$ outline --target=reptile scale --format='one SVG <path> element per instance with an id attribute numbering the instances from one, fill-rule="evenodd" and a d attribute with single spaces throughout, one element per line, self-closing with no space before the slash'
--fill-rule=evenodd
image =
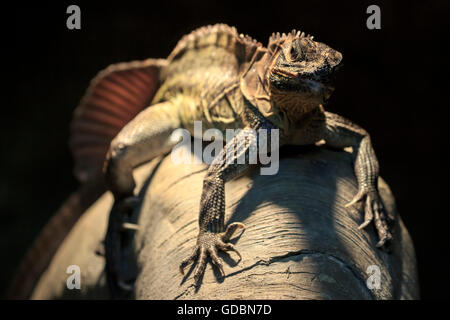
<path id="1" fill-rule="evenodd" d="M 239 34 L 235 28 L 222 24 L 199 28 L 182 38 L 167 59 L 151 59 L 113 65 L 104 70 L 94 79 L 76 112 L 72 126 L 71 147 L 76 159 L 76 174 L 81 181 L 89 181 L 104 171 L 107 187 L 114 195 L 115 203 L 111 211 L 105 244 L 108 281 L 114 295 L 119 296 L 131 287 L 123 277 L 120 263 L 123 231 L 130 227 L 127 216 L 135 199 L 134 192 L 135 185 L 132 173 L 133 168 L 171 150 L 177 144 L 170 136 L 178 128 L 184 128 L 194 134 L 193 121 L 202 121 L 203 129 L 216 128 L 223 132 L 227 129 L 243 129 L 224 148 L 211 164 L 204 179 L 200 205 L 198 238 L 192 252 L 187 252 L 185 260 L 180 263 L 180 271 L 190 264 L 197 262 L 194 272 L 195 283 L 199 282 L 204 272 L 208 255 L 223 275 L 222 261 L 217 255 L 218 250 L 233 251 L 240 255 L 235 246 L 228 242 L 235 231 L 245 226 L 241 223 L 225 224 L 225 183 L 242 173 L 251 166 L 246 160 L 244 164 L 226 160 L 226 155 L 232 153 L 236 159 L 243 154 L 248 161 L 249 148 L 258 144 L 258 137 L 248 133 L 257 129 L 279 130 L 280 145 L 309 145 L 322 141 L 334 148 L 352 147 L 355 174 L 360 189 L 348 205 L 350 211 L 362 206 L 364 214 L 363 228 L 373 222 L 379 237 L 378 247 L 385 247 L 392 239 L 390 223 L 394 218 L 385 212 L 377 187 L 379 166 L 369 135 L 365 130 L 340 116 L 325 111 L 323 107 L 333 91 L 332 80 L 336 71 L 342 64 L 342 54 L 310 36 L 295 30 L 287 34 L 273 34 L 269 39 L 267 47 L 245 35 Z"/>

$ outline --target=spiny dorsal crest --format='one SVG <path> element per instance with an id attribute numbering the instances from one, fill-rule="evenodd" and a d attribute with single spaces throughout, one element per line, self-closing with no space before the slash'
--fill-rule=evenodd
<path id="1" fill-rule="evenodd" d="M 262 47 L 262 44 L 249 36 L 238 33 L 235 27 L 231 27 L 225 24 L 217 24 L 215 25 L 210 25 L 199 28 L 184 36 L 182 38 L 178 43 L 175 48 L 169 56 L 167 60 L 171 61 L 179 57 L 188 50 L 197 49 L 209 46 L 215 46 L 227 49 L 229 51 L 235 54 L 240 61 L 249 61 L 258 47 Z"/>
<path id="2" fill-rule="evenodd" d="M 305 33 L 300 31 L 296 31 L 294 28 L 289 34 L 284 33 L 280 34 L 279 32 L 275 33 L 274 32 L 270 38 L 269 37 L 268 47 L 269 51 L 273 54 L 275 54 L 286 41 L 292 41 L 297 38 L 300 38 L 305 37 L 310 39 L 313 40 L 313 36 L 309 35 L 305 35 Z"/>

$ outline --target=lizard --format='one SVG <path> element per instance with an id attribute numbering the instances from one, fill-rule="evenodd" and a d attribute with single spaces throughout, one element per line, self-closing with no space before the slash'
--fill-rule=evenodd
<path id="1" fill-rule="evenodd" d="M 279 130 L 279 145 L 308 145 L 323 141 L 330 147 L 341 149 L 351 147 L 358 192 L 347 205 L 350 211 L 358 207 L 364 216 L 361 229 L 373 223 L 379 239 L 377 247 L 386 249 L 393 238 L 391 222 L 396 218 L 387 213 L 378 192 L 379 164 L 368 132 L 344 117 L 328 112 L 324 108 L 334 90 L 334 75 L 342 65 L 343 55 L 336 50 L 299 31 L 272 34 L 266 46 L 246 35 L 239 34 L 235 28 L 224 24 L 218 24 L 200 28 L 182 37 L 167 59 L 150 59 L 114 65 L 101 72 L 92 82 L 75 115 L 73 122 L 72 143 L 78 175 L 86 178 L 103 169 L 107 187 L 114 195 L 114 204 L 109 216 L 109 224 L 105 240 L 108 281 L 112 291 L 118 294 L 129 289 L 119 262 L 124 230 L 129 229 L 126 216 L 136 201 L 133 168 L 171 150 L 177 142 L 170 135 L 178 128 L 185 128 L 194 135 L 193 121 L 203 121 L 203 128 L 243 129 L 229 141 L 209 166 L 203 182 L 199 216 L 199 233 L 193 250 L 179 265 L 182 275 L 187 266 L 196 262 L 194 281 L 199 284 L 205 270 L 208 256 L 223 276 L 223 264 L 218 255 L 218 250 L 233 251 L 242 258 L 237 248 L 229 242 L 235 231 L 246 227 L 238 221 L 225 226 L 225 183 L 246 171 L 252 164 L 226 160 L 228 154 L 233 154 L 232 160 L 248 155 L 252 146 L 258 148 L 258 134 L 254 135 L 252 130 Z"/>

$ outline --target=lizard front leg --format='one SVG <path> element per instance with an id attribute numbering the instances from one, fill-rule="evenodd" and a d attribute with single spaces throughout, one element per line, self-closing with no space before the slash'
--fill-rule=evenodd
<path id="1" fill-rule="evenodd" d="M 199 233 L 197 239 L 197 243 L 191 255 L 181 262 L 180 267 L 181 274 L 184 274 L 184 268 L 191 263 L 198 260 L 194 275 L 195 282 L 198 284 L 205 270 L 207 257 L 210 256 L 213 262 L 224 277 L 223 264 L 217 253 L 218 250 L 233 251 L 241 258 L 240 254 L 234 246 L 228 242 L 231 237 L 236 230 L 245 227 L 242 223 L 235 222 L 225 227 L 224 221 L 225 217 L 225 183 L 240 174 L 250 166 L 249 161 L 249 157 L 253 152 L 257 152 L 257 148 L 258 139 L 256 130 L 249 128 L 245 128 L 230 141 L 226 144 L 224 148 L 211 164 L 209 168 L 203 183 L 203 189 L 200 203 L 199 226 Z M 242 157 L 245 157 L 245 161 L 236 161 Z M 265 127 L 258 125 L 257 129 Z"/>
<path id="2" fill-rule="evenodd" d="M 124 232 L 131 227 L 127 223 L 127 216 L 137 201 L 134 195 L 135 182 L 132 173 L 133 168 L 142 163 L 169 151 L 177 142 L 170 139 L 171 135 L 180 125 L 177 106 L 170 102 L 164 102 L 147 108 L 140 113 L 120 131 L 111 143 L 106 159 L 104 169 L 107 186 L 114 196 L 115 201 L 110 213 L 108 227 L 105 241 L 106 267 L 108 282 L 114 297 L 121 297 L 123 292 L 132 288 L 127 283 L 129 279 L 124 279 L 121 264 L 121 253 L 124 241 Z"/>
<path id="3" fill-rule="evenodd" d="M 141 112 L 121 130 L 111 143 L 105 160 L 104 170 L 107 187 L 113 194 L 116 200 L 120 200 L 132 196 L 135 186 L 135 184 L 132 172 L 135 167 L 153 158 L 168 152 L 176 143 L 176 141 L 171 141 L 170 137 L 174 130 L 180 127 L 180 121 L 178 115 L 178 106 L 170 102 L 165 102 L 151 106 Z"/>
<path id="4" fill-rule="evenodd" d="M 364 222 L 360 225 L 360 229 L 365 228 L 373 221 L 379 237 L 377 247 L 387 246 L 392 239 L 390 224 L 396 218 L 388 214 L 379 195 L 378 190 L 379 164 L 372 146 L 369 134 L 365 130 L 348 120 L 336 114 L 317 109 L 308 125 L 296 132 L 292 138 L 290 144 L 308 144 L 324 140 L 330 147 L 339 148 L 352 147 L 353 151 L 354 169 L 358 184 L 358 192 L 354 197 L 347 205 L 347 207 L 353 207 L 358 203 L 363 203 L 364 211 Z"/>

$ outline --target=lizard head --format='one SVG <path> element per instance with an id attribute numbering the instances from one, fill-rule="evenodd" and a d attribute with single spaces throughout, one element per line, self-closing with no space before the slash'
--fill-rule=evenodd
<path id="1" fill-rule="evenodd" d="M 277 106 L 288 111 L 299 113 L 307 112 L 312 109 L 325 102 L 331 95 L 334 90 L 332 82 L 335 71 L 342 65 L 342 54 L 326 45 L 322 43 L 314 41 L 313 37 L 294 31 L 286 35 L 275 34 L 270 38 L 268 48 L 271 53 L 272 61 L 266 72 L 266 80 L 273 100 Z"/>

